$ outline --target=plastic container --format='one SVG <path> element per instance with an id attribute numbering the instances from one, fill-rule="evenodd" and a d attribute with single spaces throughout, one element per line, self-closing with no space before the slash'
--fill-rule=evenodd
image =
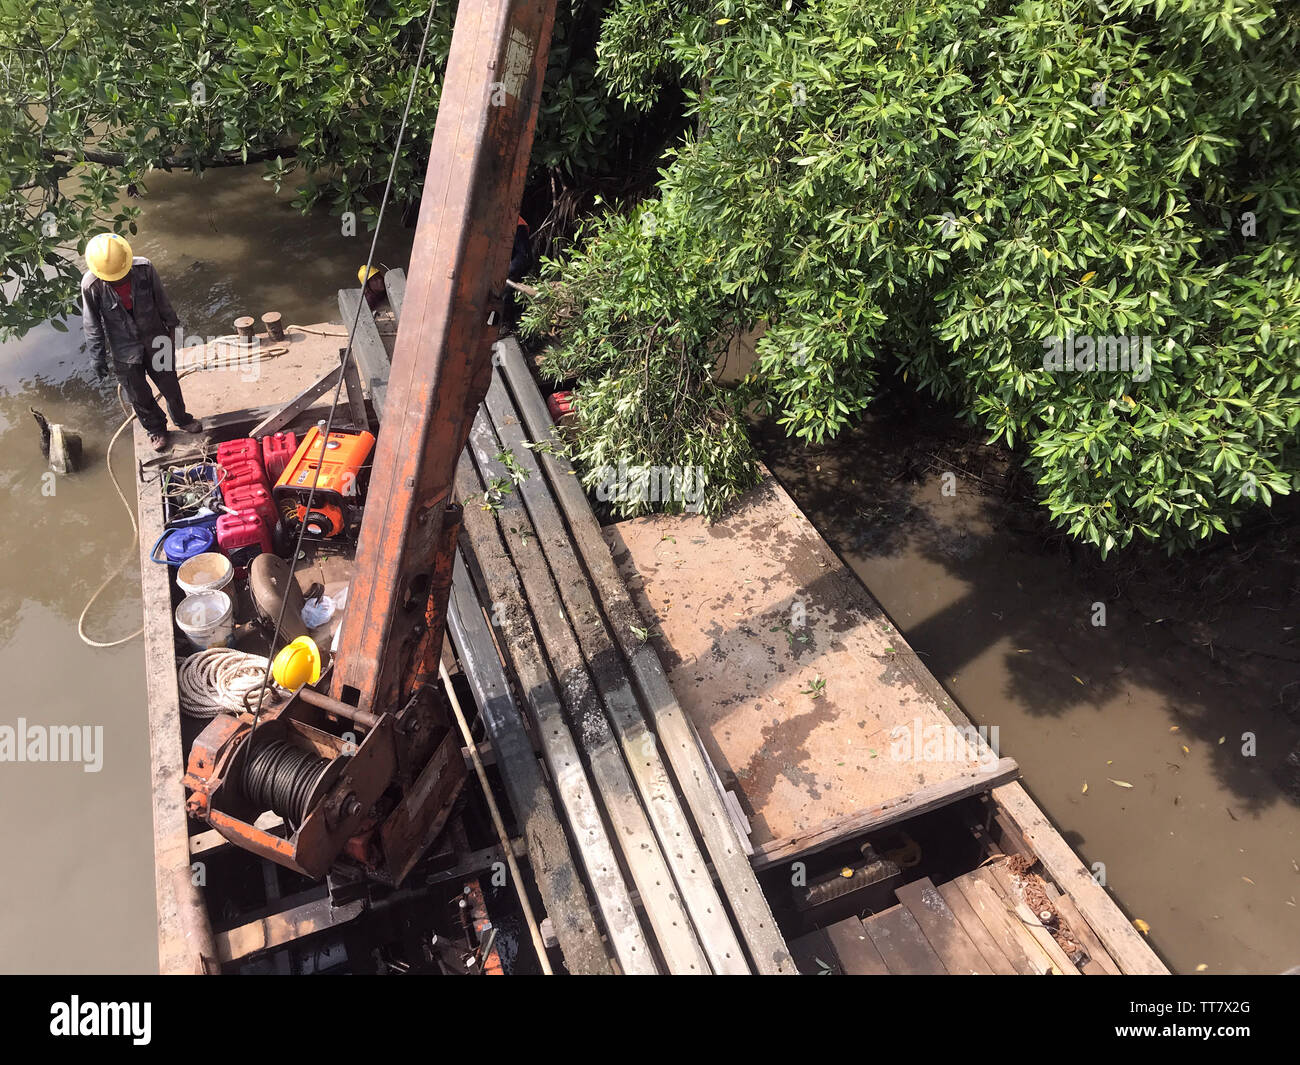
<path id="1" fill-rule="evenodd" d="M 262 449 L 258 442 L 251 438 L 240 438 L 218 444 L 217 453 L 217 460 L 219 465 L 228 467 L 232 462 L 250 461 L 261 467 L 262 463 Z"/>
<path id="2" fill-rule="evenodd" d="M 296 433 L 291 432 L 279 432 L 262 437 L 261 442 L 263 464 L 269 483 L 273 484 L 278 480 L 296 451 L 298 444 Z"/>
<path id="3" fill-rule="evenodd" d="M 185 526 L 164 533 L 155 544 L 151 556 L 153 561 L 174 566 L 178 566 L 190 558 L 213 550 L 215 539 L 215 524 L 206 524 Z M 161 545 L 163 557 L 159 559 L 157 551 Z"/>
<path id="4" fill-rule="evenodd" d="M 242 484 L 229 489 L 225 494 L 225 502 L 232 510 L 241 511 L 251 510 L 257 513 L 266 526 L 269 533 L 274 533 L 278 520 L 277 508 L 269 492 L 261 485 Z"/>
<path id="5" fill-rule="evenodd" d="M 233 602 L 226 592 L 219 590 L 207 590 L 188 595 L 176 609 L 174 614 L 176 625 L 195 647 L 200 650 L 228 645 L 233 635 Z"/>
<path id="6" fill-rule="evenodd" d="M 236 568 L 244 569 L 259 553 L 272 551 L 271 536 L 260 516 L 254 510 L 219 515 L 216 528 L 217 539 L 220 549 Z"/>
<path id="7" fill-rule="evenodd" d="M 568 391 L 558 391 L 548 396 L 546 401 L 549 413 L 554 421 L 559 422 L 567 415 L 572 414 L 574 407 L 572 393 Z"/>
<path id="8" fill-rule="evenodd" d="M 234 567 L 228 558 L 218 552 L 208 552 L 190 557 L 178 567 L 176 578 L 178 587 L 189 596 L 203 591 L 224 589 L 231 581 L 234 573 Z"/>
<path id="9" fill-rule="evenodd" d="M 254 462 L 246 459 L 236 459 L 222 465 L 223 474 L 221 482 L 221 495 L 229 507 L 229 494 L 231 490 L 246 485 L 258 485 L 269 491 L 261 461 Z"/>

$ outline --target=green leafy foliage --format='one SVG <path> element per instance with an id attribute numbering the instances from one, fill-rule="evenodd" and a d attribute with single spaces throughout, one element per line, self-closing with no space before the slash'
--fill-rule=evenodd
<path id="1" fill-rule="evenodd" d="M 299 208 L 356 213 L 359 231 L 373 227 L 415 67 L 430 0 L 265 0 L 255 5 L 184 0 L 122 0 L 110 5 L 88 0 L 0 0 L 0 336 L 22 331 L 72 309 L 82 265 L 78 257 L 90 235 L 105 228 L 128 234 L 137 212 L 122 200 L 130 185 L 144 190 L 149 171 L 263 163 L 269 185 L 294 187 Z M 560 5 L 535 145 L 534 164 L 561 185 L 601 172 L 616 162 L 622 135 L 638 119 L 597 85 L 594 46 L 601 4 L 576 1 Z M 419 200 L 457 5 L 437 3 L 428 45 L 394 178 L 395 215 Z"/>
<path id="2" fill-rule="evenodd" d="M 663 464 L 699 456 L 720 500 L 750 482 L 739 417 L 744 401 L 760 403 L 794 436 L 818 442 L 859 417 L 883 372 L 959 405 L 995 439 L 1021 449 L 1055 522 L 1105 552 L 1139 538 L 1182 547 L 1221 531 L 1300 484 L 1300 275 L 1297 271 L 1300 200 L 1300 7 L 1263 0 L 986 0 L 679 3 L 623 0 L 606 19 L 599 67 L 629 106 L 653 102 L 657 78 L 681 78 L 698 125 L 661 171 L 657 200 L 593 226 L 574 260 L 544 266 L 543 293 L 526 318 L 526 328 L 558 338 L 552 364 L 581 378 L 577 459 L 586 468 L 629 449 Z M 1137 338 L 1152 351 L 1149 367 L 1044 368 L 1052 338 Z M 710 372 L 727 337 L 761 323 L 754 367 L 738 391 L 719 387 Z"/>

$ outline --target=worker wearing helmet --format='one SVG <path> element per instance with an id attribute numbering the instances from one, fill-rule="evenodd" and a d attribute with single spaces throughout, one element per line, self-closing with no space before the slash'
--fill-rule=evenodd
<path id="1" fill-rule="evenodd" d="M 201 432 L 201 424 L 187 413 L 175 366 L 174 338 L 180 324 L 153 265 L 148 258 L 133 256 L 129 243 L 118 235 L 104 232 L 91 239 L 85 253 L 88 269 L 81 282 L 83 329 L 97 376 L 105 379 L 110 364 L 155 452 L 167 447 L 166 420 L 149 384 L 151 379 L 166 402 L 174 424 L 183 432 Z"/>
<path id="2" fill-rule="evenodd" d="M 367 267 L 363 265 L 358 270 L 357 276 L 368 306 L 373 312 L 387 297 L 386 288 L 384 278 L 384 271 L 374 266 Z"/>

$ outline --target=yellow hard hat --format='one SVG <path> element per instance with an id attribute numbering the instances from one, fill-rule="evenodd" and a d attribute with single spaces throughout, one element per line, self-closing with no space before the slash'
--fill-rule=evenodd
<path id="1" fill-rule="evenodd" d="M 103 280 L 111 282 L 118 281 L 127 275 L 132 267 L 133 255 L 130 245 L 124 238 L 112 233 L 101 233 L 92 238 L 87 246 L 85 255 L 88 267 L 95 276 Z"/>
<path id="2" fill-rule="evenodd" d="M 357 274 L 358 282 L 364 286 L 370 277 L 380 274 L 379 268 L 372 266 L 368 268 L 363 264 L 358 270 Z"/>
<path id="3" fill-rule="evenodd" d="M 315 641 L 309 636 L 303 636 L 295 639 L 285 646 L 276 656 L 272 665 L 272 674 L 277 685 L 289 691 L 295 691 L 307 684 L 317 682 L 321 676 L 322 666 L 320 650 Z"/>

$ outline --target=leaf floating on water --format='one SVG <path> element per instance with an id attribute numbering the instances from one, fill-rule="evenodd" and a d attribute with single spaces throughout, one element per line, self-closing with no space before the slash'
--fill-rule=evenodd
<path id="1" fill-rule="evenodd" d="M 1195 968 L 1195 972 L 1203 972 L 1208 969 L 1208 965 L 1205 963 L 1199 963 Z"/>
<path id="2" fill-rule="evenodd" d="M 1150 927 L 1148 923 L 1139 918 L 1138 919 L 1134 919 L 1132 923 L 1137 930 L 1144 935 L 1149 935 L 1150 931 Z"/>
<path id="3" fill-rule="evenodd" d="M 1174 733 L 1180 731 L 1180 726 L 1175 725 L 1170 727 L 1169 732 Z"/>
<path id="4" fill-rule="evenodd" d="M 1245 882 L 1253 886 L 1256 884 L 1252 879 L 1244 875 L 1240 878 Z"/>
<path id="5" fill-rule="evenodd" d="M 1222 736 L 1221 736 L 1218 741 L 1218 742 L 1221 746 L 1226 741 L 1226 737 Z"/>
<path id="6" fill-rule="evenodd" d="M 1122 788 L 1130 789 L 1134 786 L 1126 781 L 1119 780 L 1112 778 L 1107 778 L 1110 782 Z"/>
<path id="7" fill-rule="evenodd" d="M 1081 794 L 1087 794 L 1088 790 L 1088 784 L 1085 779 L 1082 786 Z"/>
<path id="8" fill-rule="evenodd" d="M 1181 746 L 1182 751 L 1186 754 L 1190 754 L 1190 748 L 1185 745 Z"/>
<path id="9" fill-rule="evenodd" d="M 1073 679 L 1082 686 L 1085 686 L 1085 682 L 1076 675 L 1073 675 Z"/>

